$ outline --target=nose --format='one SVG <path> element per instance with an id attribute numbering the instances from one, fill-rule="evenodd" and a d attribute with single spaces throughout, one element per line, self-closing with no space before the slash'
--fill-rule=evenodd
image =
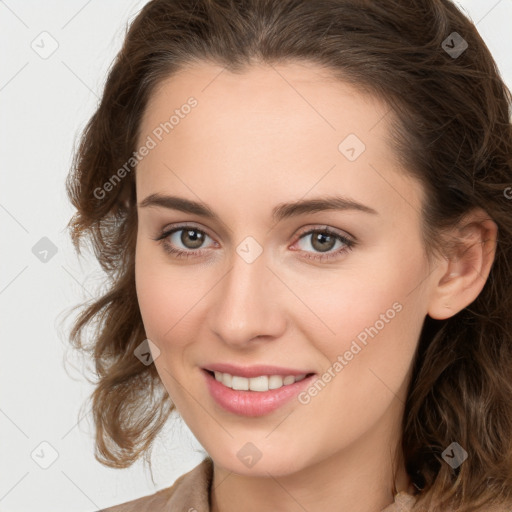
<path id="1" fill-rule="evenodd" d="M 286 289 L 284 285 L 275 274 L 267 265 L 264 251 L 257 259 L 250 263 L 244 260 L 238 253 L 234 255 L 232 267 L 222 278 L 220 283 L 215 287 L 216 293 L 212 298 L 213 304 L 209 312 L 209 321 L 210 329 L 225 343 L 235 348 L 241 349 L 251 345 L 255 338 L 269 340 L 281 336 L 286 327 L 286 317 L 281 298 Z"/>

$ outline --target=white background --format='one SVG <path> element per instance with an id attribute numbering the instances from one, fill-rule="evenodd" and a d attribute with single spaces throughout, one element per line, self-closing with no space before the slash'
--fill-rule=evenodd
<path id="1" fill-rule="evenodd" d="M 126 25 L 147 1 L 143 0 L 77 0 L 69 1 L 0 0 L 0 35 L 2 56 L 0 70 L 0 127 L 1 149 L 0 224 L 2 231 L 0 289 L 2 355 L 0 359 L 0 512 L 36 511 L 43 512 L 91 512 L 146 495 L 172 484 L 177 477 L 195 466 L 204 456 L 201 447 L 181 420 L 171 421 L 156 443 L 153 460 L 155 486 L 140 460 L 129 469 L 117 470 L 105 467 L 95 460 L 91 417 L 86 407 L 79 422 L 80 407 L 93 389 L 84 378 L 81 363 L 67 349 L 66 330 L 62 327 L 63 317 L 70 307 L 97 294 L 102 275 L 90 251 L 80 259 L 75 254 L 65 227 L 73 212 L 65 193 L 64 182 L 70 166 L 73 149 L 81 130 L 96 107 L 110 63 L 121 46 Z M 508 85 L 512 89 L 512 0 L 462 0 L 457 3 L 469 14 L 492 52 Z M 57 248 L 57 253 L 43 264 L 31 250 L 45 236 Z M 45 60 L 31 47 L 45 37 L 45 49 L 51 49 L 52 40 L 40 33 L 47 31 L 58 44 L 56 51 Z M 51 462 L 52 449 L 59 456 L 46 470 L 37 463 Z M 66 370 L 63 363 L 65 356 L 70 362 Z"/>

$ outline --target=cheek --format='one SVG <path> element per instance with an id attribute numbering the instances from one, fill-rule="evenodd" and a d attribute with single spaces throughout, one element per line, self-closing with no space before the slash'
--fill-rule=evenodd
<path id="1" fill-rule="evenodd" d="M 193 327 L 191 323 L 193 316 L 192 306 L 197 300 L 197 293 L 192 292 L 194 288 L 181 283 L 179 277 L 170 272 L 160 272 L 154 267 L 136 271 L 136 287 L 140 311 L 148 338 L 156 340 L 162 351 L 168 349 L 172 345 L 176 345 L 182 337 L 177 334 Z"/>
<path id="2" fill-rule="evenodd" d="M 398 407 L 405 401 L 407 380 L 424 317 L 418 295 L 410 294 L 411 288 L 405 276 L 394 272 L 388 274 L 388 278 L 380 281 L 364 280 L 345 281 L 346 288 L 344 293 L 329 291 L 332 300 L 323 302 L 322 317 L 327 325 L 333 326 L 334 334 L 316 335 L 312 331 L 308 334 L 315 343 L 317 350 L 325 356 L 319 377 L 323 383 L 313 384 L 307 392 L 312 405 L 321 417 L 325 402 L 333 405 L 328 408 L 329 430 L 333 436 L 339 435 L 339 424 L 344 426 L 344 439 L 355 439 L 383 416 L 389 407 Z"/>
<path id="3" fill-rule="evenodd" d="M 169 266 L 155 258 L 155 249 L 150 248 L 143 242 L 138 241 L 135 258 L 135 280 L 138 303 L 147 336 L 158 344 L 160 350 L 164 350 L 166 345 L 165 340 L 172 338 L 177 320 L 185 315 L 185 305 L 189 303 L 186 296 L 186 290 L 180 283 L 179 271 L 173 271 Z"/>
<path id="4" fill-rule="evenodd" d="M 178 376 L 186 366 L 188 352 L 199 338 L 198 331 L 204 323 L 204 303 L 209 290 L 214 286 L 218 276 L 209 274 L 213 279 L 209 280 L 204 271 L 200 271 L 193 266 L 170 263 L 162 249 L 149 246 L 142 241 L 137 247 L 135 261 L 135 279 L 138 303 L 147 337 L 158 346 L 161 356 L 154 361 L 170 395 L 174 385 L 166 371 Z"/>
<path id="5" fill-rule="evenodd" d="M 175 379 L 182 380 L 170 363 L 174 363 L 178 368 L 182 366 L 183 348 L 182 344 L 186 343 L 187 337 L 183 335 L 183 329 L 187 329 L 187 311 L 190 310 L 191 299 L 185 297 L 187 288 L 182 286 L 178 272 L 171 270 L 169 266 L 156 262 L 154 252 L 148 251 L 139 246 L 136 252 L 135 265 L 135 279 L 137 296 L 142 319 L 147 337 L 158 347 L 159 355 L 154 361 L 158 373 L 172 401 L 177 407 L 182 408 L 186 407 L 180 392 L 180 388 Z"/>
<path id="6" fill-rule="evenodd" d="M 404 258 L 404 250 L 391 247 L 386 251 L 381 251 L 378 256 L 369 257 L 359 265 L 332 275 L 329 280 L 325 279 L 316 290 L 308 295 L 310 309 L 314 311 L 321 322 L 322 334 L 310 332 L 311 339 L 315 339 L 321 352 L 327 356 L 331 365 L 341 355 L 347 352 L 347 359 L 366 364 L 371 359 L 402 358 L 405 364 L 412 355 L 426 314 L 426 307 L 420 284 L 428 273 L 420 243 L 407 247 L 407 258 Z M 313 323 L 318 328 L 318 322 Z"/>

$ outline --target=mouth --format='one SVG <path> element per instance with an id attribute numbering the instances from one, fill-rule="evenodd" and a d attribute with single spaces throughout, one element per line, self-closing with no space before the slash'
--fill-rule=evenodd
<path id="1" fill-rule="evenodd" d="M 312 372 L 293 375 L 274 374 L 266 375 L 257 375 L 253 377 L 246 377 L 204 368 L 200 371 L 204 374 L 206 386 L 213 400 L 223 410 L 238 416 L 255 417 L 267 415 L 288 403 L 302 391 L 312 384 L 317 374 Z"/>
<path id="2" fill-rule="evenodd" d="M 238 391 L 267 392 L 291 385 L 313 376 L 313 372 L 294 375 L 279 374 L 261 375 L 253 377 L 246 377 L 238 375 L 234 375 L 230 373 L 203 369 L 207 373 L 218 382 L 228 388 Z"/>

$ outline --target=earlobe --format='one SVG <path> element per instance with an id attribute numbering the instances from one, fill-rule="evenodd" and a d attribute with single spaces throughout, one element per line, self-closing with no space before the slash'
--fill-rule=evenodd
<path id="1" fill-rule="evenodd" d="M 482 209 L 472 211 L 451 231 L 450 236 L 454 243 L 443 266 L 443 272 L 435 286 L 429 306 L 428 313 L 432 318 L 441 320 L 451 317 L 473 302 L 481 292 L 489 275 L 496 252 L 497 237 L 498 227 Z"/>

